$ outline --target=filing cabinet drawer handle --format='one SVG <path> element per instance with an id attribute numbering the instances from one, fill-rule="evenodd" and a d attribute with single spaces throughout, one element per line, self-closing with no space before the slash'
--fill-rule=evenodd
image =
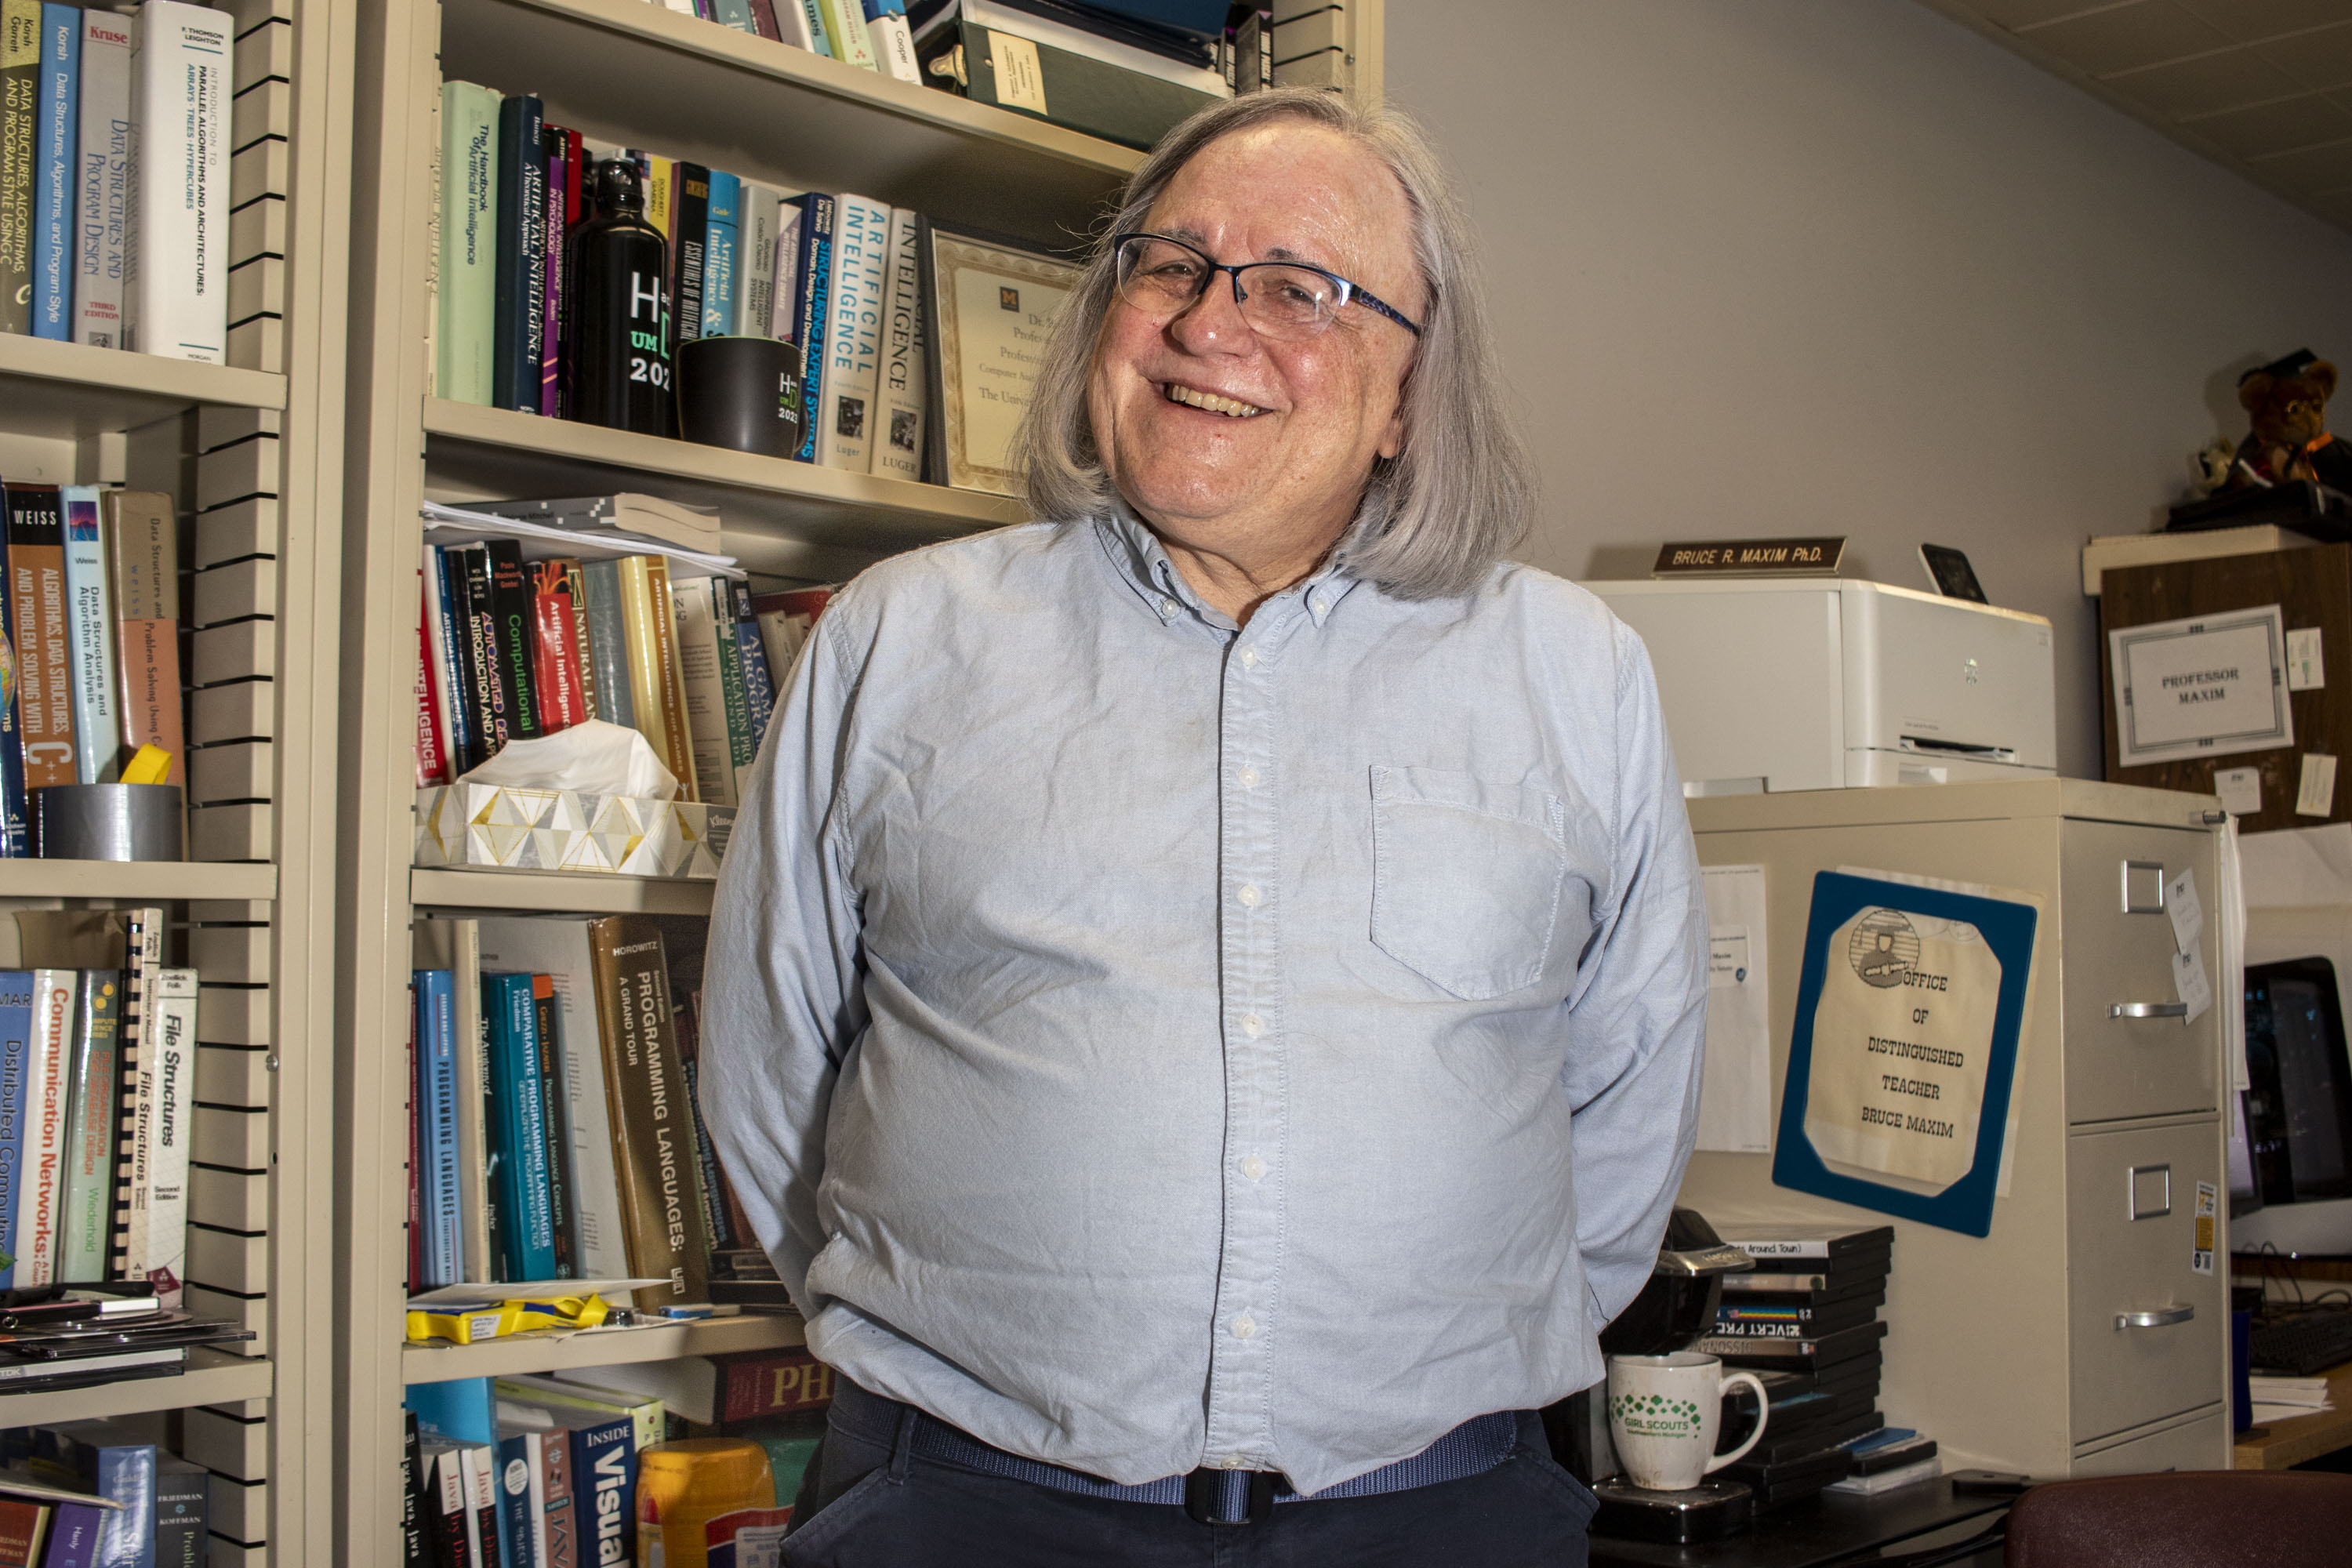
<path id="1" fill-rule="evenodd" d="M 2176 1017 L 2186 1018 L 2189 1010 L 2186 1003 L 2119 1003 L 2111 1005 L 2109 1015 L 2111 1018 L 2158 1018 Z"/>
<path id="2" fill-rule="evenodd" d="M 2193 1318 L 2195 1310 L 2193 1304 L 2176 1304 L 2160 1309 L 2134 1310 L 2116 1314 L 2115 1322 L 2117 1331 L 2128 1328 L 2155 1328 L 2188 1321 Z"/>

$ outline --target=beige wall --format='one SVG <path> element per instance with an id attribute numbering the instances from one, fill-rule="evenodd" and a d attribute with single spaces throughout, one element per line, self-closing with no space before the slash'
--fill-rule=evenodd
<path id="1" fill-rule="evenodd" d="M 1480 232 L 1509 376 L 1543 473 L 1539 520 L 1523 558 L 1573 577 L 1640 574 L 1659 539 L 1843 532 L 1858 575 L 1925 587 L 1914 551 L 1923 539 L 1965 548 L 1993 600 L 2050 616 L 2057 626 L 2061 768 L 2085 777 L 2100 773 L 2095 605 L 2080 595 L 2077 549 L 2088 534 L 2144 531 L 2185 488 L 2187 455 L 2216 433 L 2242 434 L 2231 389 L 2241 368 L 2300 346 L 2352 359 L 2352 240 L 1908 0 L 1387 0 L 1387 90 L 1430 124 L 1458 173 Z"/>

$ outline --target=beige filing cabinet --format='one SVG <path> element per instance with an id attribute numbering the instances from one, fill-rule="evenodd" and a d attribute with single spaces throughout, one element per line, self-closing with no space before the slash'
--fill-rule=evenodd
<path id="1" fill-rule="evenodd" d="M 2199 942 L 2208 975 L 2220 978 L 2216 830 L 2203 821 L 2210 798 L 2063 778 L 1701 799 L 1688 803 L 1703 865 L 1765 867 L 1775 1142 L 1813 879 L 1820 870 L 1853 869 L 1906 874 L 2037 895 L 2042 905 L 2015 1089 L 2011 1179 L 1981 1239 L 1773 1185 L 1769 1154 L 1696 1153 L 1679 1200 L 1722 1226 L 1763 1219 L 1895 1226 L 1881 1405 L 1889 1423 L 1937 1437 L 1948 1468 L 1987 1468 L 2047 1478 L 2229 1467 L 2226 1200 L 2221 1106 L 2220 1016 L 2116 1017 L 2117 1005 L 2175 1004 L 2172 922 L 2147 894 L 2153 883 L 2191 867 L 2207 918 Z M 2219 1191 L 2214 1273 L 2193 1270 L 2197 1183 Z"/>

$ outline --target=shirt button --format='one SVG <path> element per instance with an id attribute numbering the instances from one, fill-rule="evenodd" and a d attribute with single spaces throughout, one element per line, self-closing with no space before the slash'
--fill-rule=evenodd
<path id="1" fill-rule="evenodd" d="M 1244 1176 L 1254 1182 L 1263 1178 L 1268 1168 L 1266 1163 L 1259 1156 L 1252 1155 L 1246 1157 L 1241 1162 L 1240 1168 Z"/>
<path id="2" fill-rule="evenodd" d="M 1262 895 L 1258 888 L 1252 884 L 1244 884 L 1237 891 L 1238 901 L 1245 907 L 1255 907 L 1261 902 Z"/>
<path id="3" fill-rule="evenodd" d="M 1249 1468 L 1249 1461 L 1243 1456 L 1236 1454 L 1224 1457 L 1218 1461 L 1219 1468 L 1230 1470 L 1240 1470 Z"/>
<path id="4" fill-rule="evenodd" d="M 1260 781 L 1261 776 L 1257 769 L 1250 766 L 1244 766 L 1239 771 L 1236 776 L 1240 784 L 1244 787 L 1255 787 Z"/>
<path id="5" fill-rule="evenodd" d="M 1254 668 L 1258 661 L 1258 655 L 1253 647 L 1245 647 L 1239 652 L 1239 659 L 1244 668 Z"/>
<path id="6" fill-rule="evenodd" d="M 1244 1016 L 1240 1022 L 1244 1033 L 1252 1037 L 1259 1037 L 1264 1031 L 1264 1022 L 1257 1015 L 1253 1014 Z"/>
<path id="7" fill-rule="evenodd" d="M 1164 597 L 1158 603 L 1159 613 L 1164 617 L 1171 617 L 1177 614 L 1180 606 L 1173 599 Z"/>
<path id="8" fill-rule="evenodd" d="M 1257 1331 L 1258 1326 L 1253 1318 L 1245 1314 L 1234 1320 L 1232 1326 L 1232 1331 L 1236 1338 L 1246 1340 L 1253 1338 Z"/>
<path id="9" fill-rule="evenodd" d="M 1318 595 L 1310 601 L 1310 607 L 1316 615 L 1320 616 L 1328 612 L 1331 602 L 1326 597 Z"/>

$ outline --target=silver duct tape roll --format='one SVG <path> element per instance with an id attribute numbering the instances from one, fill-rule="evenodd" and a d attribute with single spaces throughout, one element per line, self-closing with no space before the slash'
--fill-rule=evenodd
<path id="1" fill-rule="evenodd" d="M 33 791 L 34 842 L 40 858 L 121 861 L 151 860 L 178 861 L 183 858 L 181 786 L 169 784 L 100 784 L 49 786 Z"/>

